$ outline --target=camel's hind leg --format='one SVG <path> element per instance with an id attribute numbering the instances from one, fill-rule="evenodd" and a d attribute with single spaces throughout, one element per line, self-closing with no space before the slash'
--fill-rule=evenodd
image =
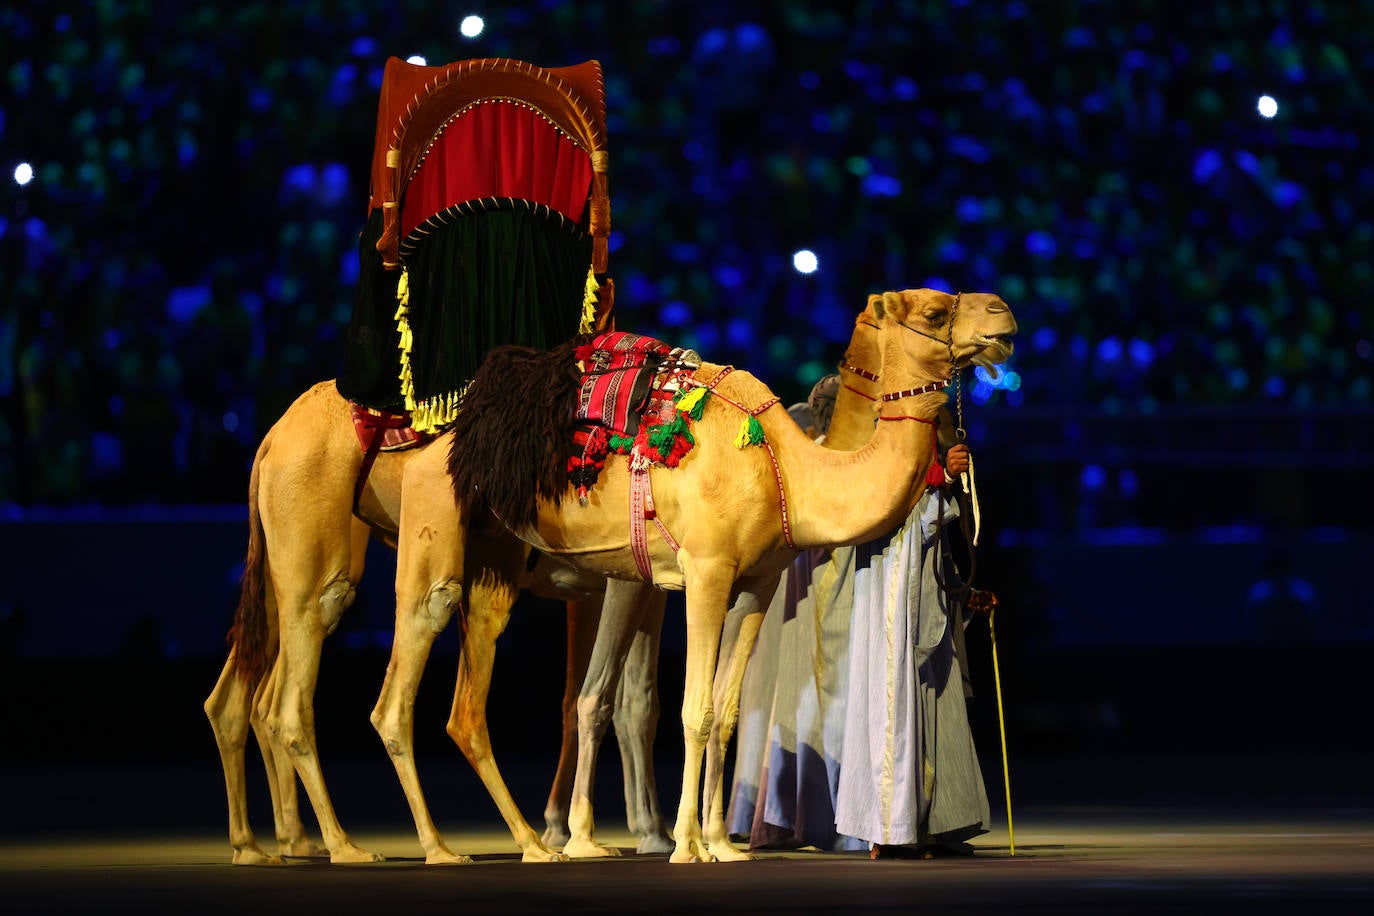
<path id="1" fill-rule="evenodd" d="M 567 651 L 565 685 L 562 706 L 562 729 L 559 759 L 544 814 L 546 827 L 541 839 L 550 848 L 562 847 L 570 840 L 569 812 L 577 763 L 578 731 L 578 697 L 584 680 L 601 617 L 603 595 L 567 600 Z"/>
<path id="2" fill-rule="evenodd" d="M 229 814 L 229 830 L 234 864 L 257 865 L 282 865 L 282 858 L 265 853 L 259 846 L 248 822 L 244 750 L 252 716 L 253 694 L 252 685 L 235 671 L 235 660 L 232 652 L 204 708 L 216 738 L 225 780 Z"/>
<path id="3" fill-rule="evenodd" d="M 427 864 L 466 864 L 472 860 L 448 849 L 432 818 L 419 781 L 414 754 L 414 705 L 422 674 L 434 642 L 461 604 L 463 549 L 460 518 L 450 494 L 434 501 L 409 490 L 402 503 L 398 540 L 397 605 L 392 654 L 379 698 L 370 718 L 390 756 L 408 802 Z"/>
<path id="4" fill-rule="evenodd" d="M 718 859 L 726 862 L 753 859 L 754 855 L 737 849 L 729 839 L 724 810 L 724 757 L 738 721 L 740 693 L 745 671 L 769 600 L 778 586 L 779 576 L 772 576 L 759 588 L 750 587 L 742 591 L 729 613 L 713 688 L 713 707 L 716 713 L 706 752 L 706 770 L 704 779 L 703 832 L 708 849 Z"/>
<path id="5" fill-rule="evenodd" d="M 324 857 L 329 855 L 329 850 L 309 839 L 300 813 L 298 785 L 295 769 L 288 754 L 274 746 L 272 737 L 264 718 L 267 700 L 271 693 L 277 669 L 275 664 L 255 695 L 252 726 L 266 772 L 273 813 L 279 855 L 285 857 Z"/>
<path id="6" fill-rule="evenodd" d="M 499 772 L 492 753 L 485 710 L 491 682 L 496 640 L 505 627 L 518 592 L 518 582 L 527 548 L 509 536 L 494 535 L 468 542 L 469 551 L 482 551 L 486 556 L 472 557 L 467 565 L 467 597 L 464 615 L 464 637 L 448 732 L 485 784 L 527 862 L 565 861 L 567 857 L 548 848 L 522 815 Z"/>
<path id="7" fill-rule="evenodd" d="M 659 804 L 654 765 L 654 744 L 660 712 L 657 683 L 659 647 L 666 600 L 665 592 L 653 588 L 643 599 L 643 612 L 627 656 L 617 692 L 613 720 L 622 762 L 627 821 L 630 832 L 638 836 L 637 853 L 670 853 L 675 848 L 666 828 Z"/>
<path id="8" fill-rule="evenodd" d="M 594 837 L 593 788 L 596 763 L 602 739 L 613 714 L 617 689 L 627 654 L 640 626 L 647 604 L 653 596 L 654 589 L 651 584 L 610 579 L 607 584 L 600 623 L 577 703 L 578 744 L 575 778 L 570 807 L 569 825 L 571 836 L 563 851 L 572 858 L 618 855 L 618 850 L 598 844 Z"/>
<path id="9" fill-rule="evenodd" d="M 312 526 L 309 519 L 282 519 L 281 531 L 269 525 L 269 548 L 273 555 L 272 578 L 279 615 L 280 646 L 276 669 L 263 707 L 274 755 L 287 755 L 308 794 L 332 863 L 379 862 L 383 857 L 355 846 L 339 822 L 324 780 L 316 743 L 313 702 L 324 638 L 335 626 L 356 593 L 350 577 L 353 565 L 348 558 L 366 545 L 365 533 L 349 523 L 338 534 L 349 555 L 329 557 L 328 531 Z M 278 790 L 283 799 L 291 783 L 279 775 Z"/>

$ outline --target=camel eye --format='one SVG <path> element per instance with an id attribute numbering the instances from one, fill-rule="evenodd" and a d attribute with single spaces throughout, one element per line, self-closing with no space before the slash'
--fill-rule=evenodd
<path id="1" fill-rule="evenodd" d="M 942 326 L 948 318 L 949 313 L 947 309 L 941 308 L 927 309 L 923 314 L 923 318 L 932 326 Z"/>

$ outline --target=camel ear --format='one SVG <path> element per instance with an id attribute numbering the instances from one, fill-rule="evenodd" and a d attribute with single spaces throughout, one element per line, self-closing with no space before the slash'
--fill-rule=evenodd
<path id="1" fill-rule="evenodd" d="M 883 318 L 885 314 L 883 302 L 883 295 L 879 294 L 870 294 L 868 297 L 866 311 L 878 319 Z"/>
<path id="2" fill-rule="evenodd" d="M 910 309 L 904 293 L 889 291 L 882 294 L 882 303 L 884 315 L 890 317 L 899 322 L 904 321 Z"/>

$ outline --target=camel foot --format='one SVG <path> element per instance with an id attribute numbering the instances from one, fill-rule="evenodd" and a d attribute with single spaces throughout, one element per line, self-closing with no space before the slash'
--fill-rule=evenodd
<path id="1" fill-rule="evenodd" d="M 706 844 L 710 852 L 716 861 L 729 862 L 752 861 L 757 858 L 754 854 L 745 850 L 740 850 L 728 841 L 717 841 Z"/>
<path id="2" fill-rule="evenodd" d="M 522 853 L 522 862 L 529 863 L 564 862 L 569 861 L 569 856 L 555 851 L 541 845 L 537 844 L 526 847 Z"/>
<path id="3" fill-rule="evenodd" d="M 302 837 L 295 840 L 278 840 L 279 854 L 284 857 L 297 857 L 320 858 L 329 856 L 329 851 L 324 847 L 316 844 L 308 838 Z"/>
<path id="4" fill-rule="evenodd" d="M 264 852 L 256 845 L 233 850 L 233 865 L 264 866 L 279 866 L 287 864 L 282 857 L 269 855 Z"/>
<path id="5" fill-rule="evenodd" d="M 576 838 L 568 841 L 563 848 L 564 855 L 572 859 L 608 857 L 621 856 L 621 851 L 617 848 L 604 846 L 589 838 Z"/>
<path id="6" fill-rule="evenodd" d="M 334 864 L 344 864 L 375 863 L 385 861 L 385 857 L 379 854 L 368 852 L 350 843 L 346 843 L 338 849 L 331 852 L 330 861 Z"/>
<path id="7" fill-rule="evenodd" d="M 714 862 L 715 858 L 705 846 L 700 839 L 693 839 L 688 841 L 678 843 L 670 857 L 669 862 L 675 864 L 682 864 L 708 862 Z"/>
<path id="8" fill-rule="evenodd" d="M 548 848 L 560 848 L 567 844 L 572 837 L 565 823 L 558 823 L 551 821 L 546 821 L 546 829 L 541 837 L 541 842 Z"/>
<path id="9" fill-rule="evenodd" d="M 426 865 L 452 866 L 472 864 L 473 860 L 470 856 L 457 854 L 442 846 L 437 849 L 426 852 Z"/>
<path id="10" fill-rule="evenodd" d="M 656 832 L 642 835 L 639 840 L 636 853 L 641 855 L 648 854 L 667 854 L 673 852 L 676 844 L 665 832 Z"/>

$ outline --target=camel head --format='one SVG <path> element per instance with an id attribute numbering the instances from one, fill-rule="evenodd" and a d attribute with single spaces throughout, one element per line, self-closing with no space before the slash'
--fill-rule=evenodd
<path id="1" fill-rule="evenodd" d="M 1017 324 L 1010 308 L 999 296 L 989 293 L 963 293 L 956 295 L 936 290 L 924 288 L 870 295 L 867 307 L 858 320 L 862 323 L 894 322 L 911 332 L 903 342 L 903 348 L 923 376 L 933 380 L 947 379 L 969 364 L 981 365 L 995 373 L 998 365 L 1005 362 L 1013 352 L 1012 337 L 1017 333 Z"/>

